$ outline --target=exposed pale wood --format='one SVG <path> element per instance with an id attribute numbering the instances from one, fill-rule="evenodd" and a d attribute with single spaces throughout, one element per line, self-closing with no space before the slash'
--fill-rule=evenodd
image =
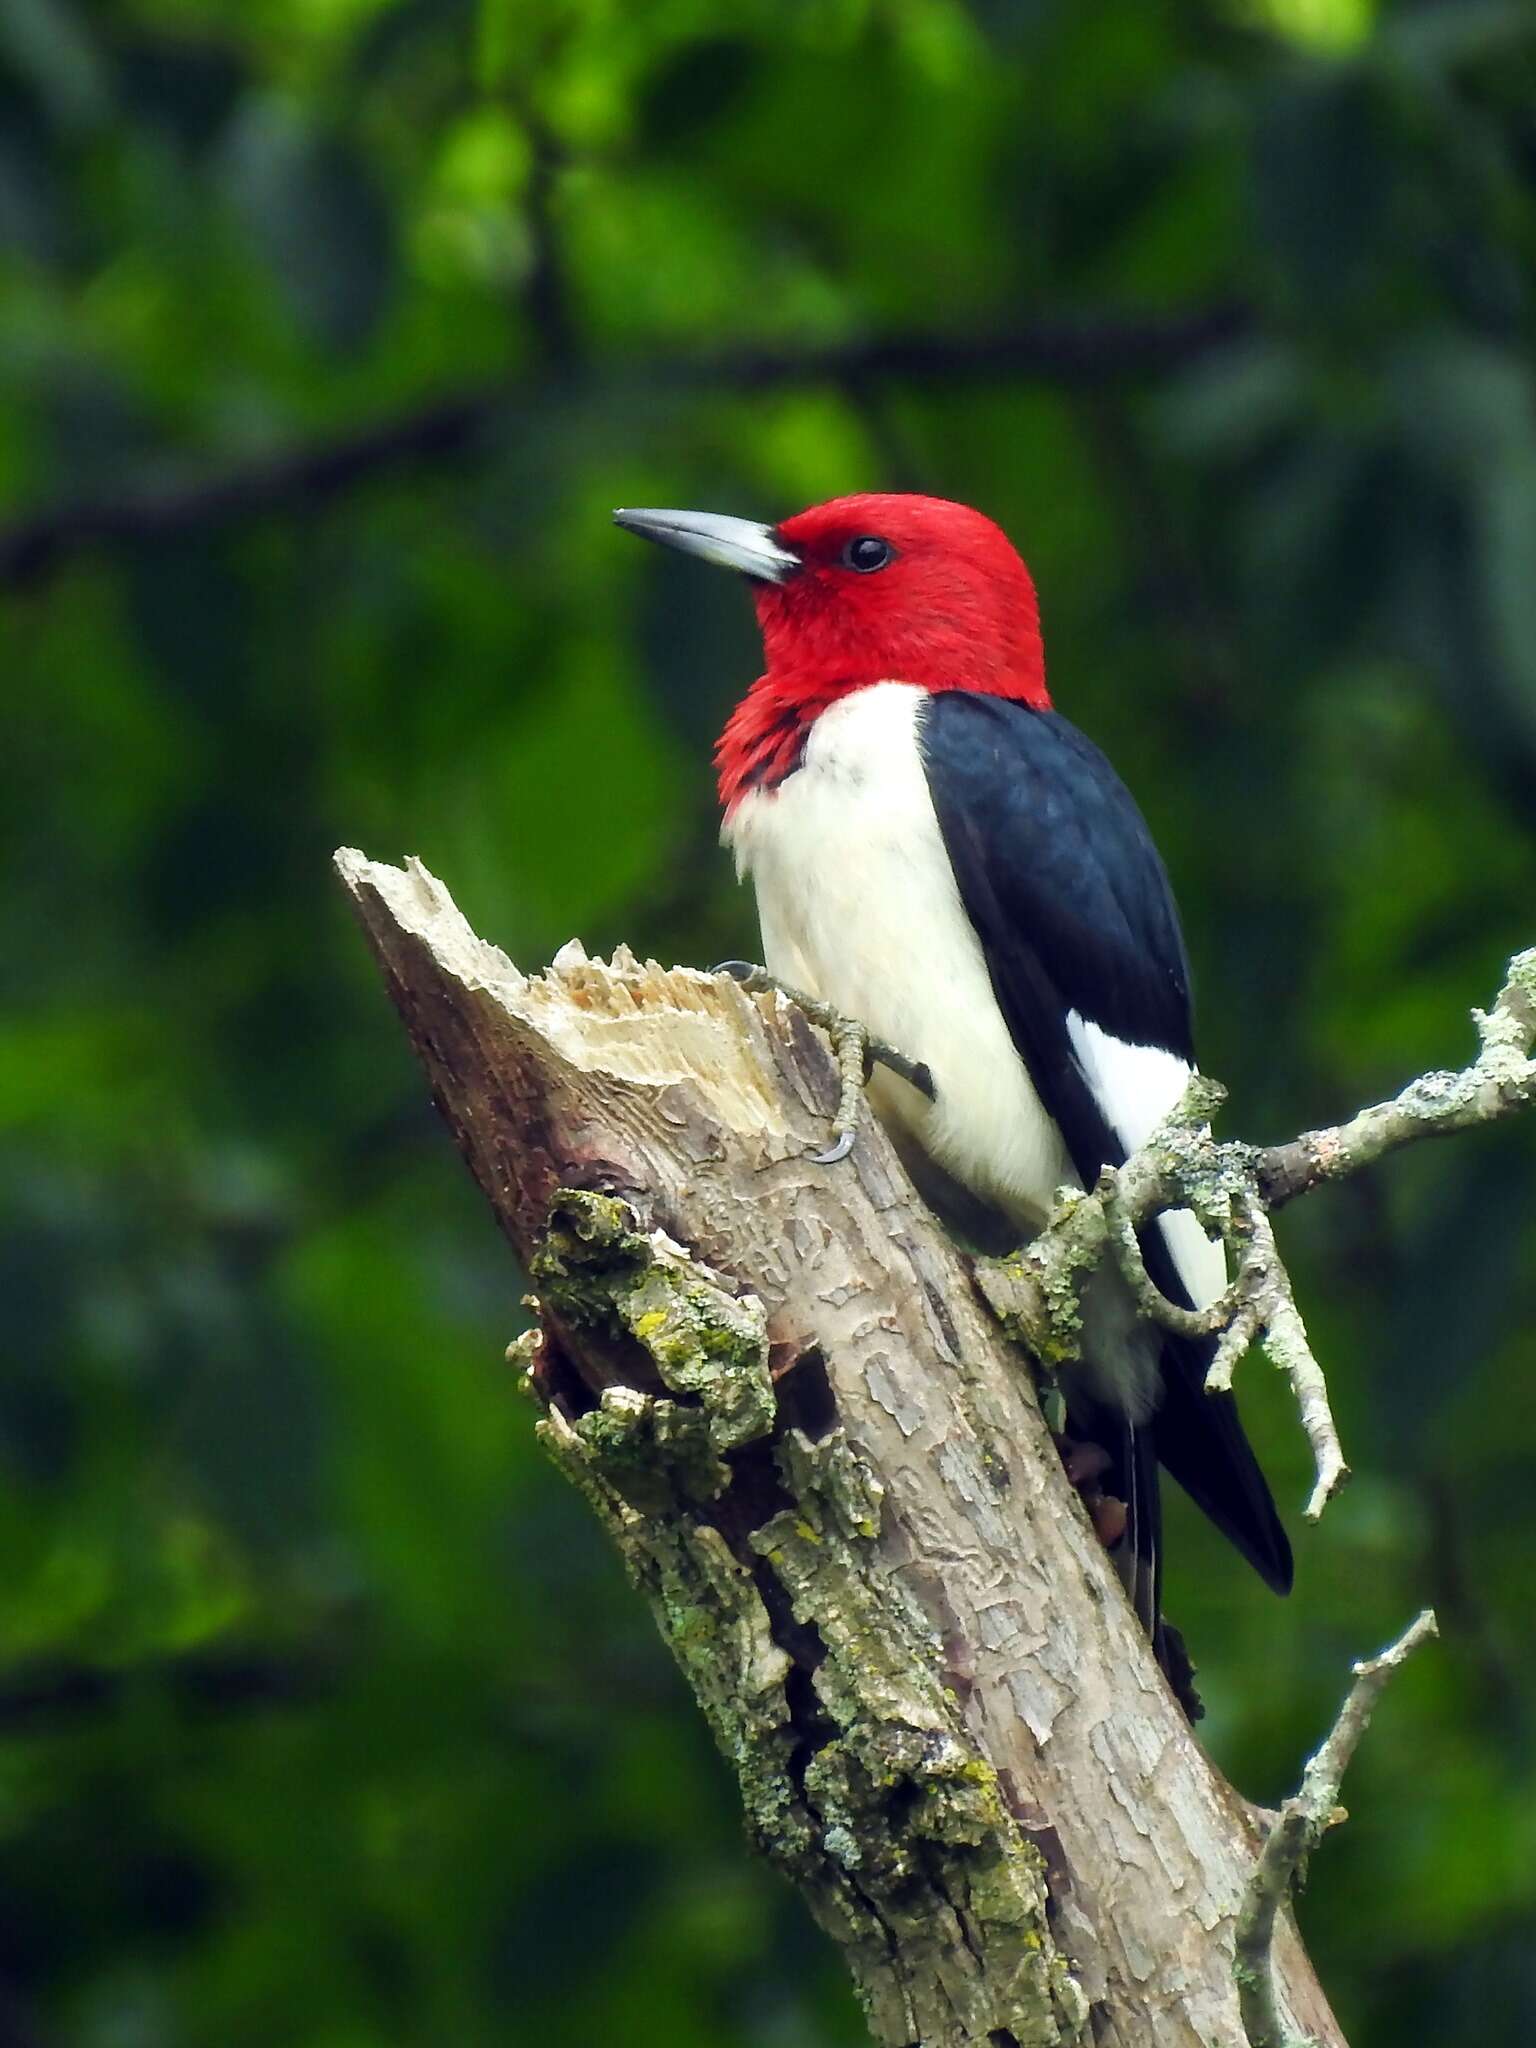
<path id="1" fill-rule="evenodd" d="M 956 1783 L 975 1758 L 994 1770 L 1010 1811 L 986 1852 L 1045 1873 L 1051 1912 L 1029 1931 L 1052 1970 L 1058 1946 L 1094 2012 L 1086 2031 L 1069 1985 L 1045 1977 L 1027 1994 L 992 1981 L 1006 1946 L 980 1891 L 945 1916 L 899 1909 L 921 1870 L 870 1894 L 805 1785 L 785 1783 L 786 1828 L 804 1836 L 779 1858 L 844 1941 L 878 2041 L 897 2048 L 1087 2039 L 1116 2048 L 1240 2048 L 1244 2038 L 1233 1974 L 1234 1933 L 1259 1843 L 1246 1806 L 1202 1753 L 1157 1670 L 1113 1572 L 1060 1468 L 1027 1376 L 957 1254 L 920 1208 L 884 1135 L 866 1124 L 847 1164 L 828 1171 L 808 1164 L 836 1095 L 836 1073 L 817 1034 L 775 996 L 748 996 L 724 979 L 617 958 L 606 966 L 569 947 L 548 974 L 527 977 L 471 932 L 442 886 L 415 862 L 398 871 L 344 851 L 337 864 L 446 1119 L 520 1258 L 537 1260 L 558 1190 L 594 1190 L 624 1198 L 664 1263 L 683 1247 L 699 1285 L 761 1300 L 784 1428 L 798 1419 L 790 1396 L 813 1354 L 824 1360 L 837 1424 L 868 1476 L 879 1535 L 835 1551 L 855 1583 L 809 1569 L 782 1515 L 754 1546 L 762 1567 L 731 1582 L 749 1604 L 769 1573 L 832 1652 L 811 1681 L 856 1752 L 861 1714 L 916 1721 L 915 1748 L 954 1745 Z M 649 1592 L 723 1742 L 735 1723 L 711 1692 L 725 1668 L 707 1637 L 680 1644 L 667 1557 L 715 1555 L 719 1501 L 681 1532 L 655 1524 L 692 1511 L 674 1499 L 651 1516 L 599 1479 L 590 1490 Z M 1285 1913 L 1273 1954 L 1285 2024 L 1328 2048 L 1343 2041 Z M 625 1377 L 625 1349 L 552 1313 L 546 1339 L 592 1388 Z M 772 1722 L 796 1652 L 779 1620 L 728 1668 L 751 1673 Z M 593 1439 L 547 1372 L 558 1449 Z M 904 1645 L 908 1664 L 878 1664 L 879 1686 L 857 1684 L 867 1643 Z M 779 1443 L 792 1495 L 803 1438 Z M 829 1535 L 833 1518 L 811 1487 L 805 1511 Z M 648 1392 L 609 1397 L 616 1427 Z M 880 1941 L 853 1924 L 873 1895 Z M 1009 1996 L 1028 2020 L 995 2023 Z M 738 1637 L 763 1620 L 743 1606 Z"/>

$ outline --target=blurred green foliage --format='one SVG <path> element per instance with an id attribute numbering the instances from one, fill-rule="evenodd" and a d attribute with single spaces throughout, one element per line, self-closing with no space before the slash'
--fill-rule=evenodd
<path id="1" fill-rule="evenodd" d="M 850 487 L 923 487 L 977 503 L 1007 523 L 1037 572 L 1056 696 L 1128 771 L 1175 871 L 1200 982 L 1205 1063 L 1233 1086 L 1232 1129 L 1281 1137 L 1468 1052 L 1467 1012 L 1536 929 L 1536 22 L 1505 0 L 973 0 L 7 0 L 0 8 L 0 463 L 4 702 L 0 1200 L 0 2039 L 19 2048 L 358 2048 L 413 2043 L 839 2048 L 861 2038 L 845 1987 L 791 1898 L 744 1858 L 725 1774 L 581 1507 L 537 1458 L 498 1357 L 519 1323 L 519 1279 L 444 1138 L 325 867 L 336 842 L 425 857 L 479 924 L 532 964 L 571 934 L 698 961 L 754 949 L 750 909 L 717 852 L 707 749 L 756 652 L 739 592 L 611 532 L 611 504 L 666 502 L 772 517 Z M 1254 1797 L 1285 1790 L 1340 1693 L 1346 1666 L 1433 1598 L 1447 1636 L 1392 1692 L 1349 1785 L 1353 1820 L 1319 1853 L 1302 1920 L 1360 2048 L 1536 2038 L 1536 1655 L 1527 1606 L 1536 1557 L 1533 1133 L 1514 1129 L 1423 1151 L 1288 1215 L 1284 1229 L 1359 1477 L 1319 1531 L 1299 1529 L 1299 1591 L 1277 1604 L 1188 1512 L 1174 1514 L 1171 1607 L 1200 1655 L 1213 1751 Z M 1140 328 L 1223 305 L 1222 338 L 1100 375 L 1085 341 L 1030 353 L 1041 323 Z M 1305 1497 L 1305 1457 L 1287 1401 L 1255 1358 L 1246 1401 L 1283 1500 Z M 868 345 L 1013 336 L 989 364 L 860 368 Z"/>

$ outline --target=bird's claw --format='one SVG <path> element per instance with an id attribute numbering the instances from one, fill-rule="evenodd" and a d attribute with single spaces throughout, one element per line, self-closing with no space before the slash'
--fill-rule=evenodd
<path id="1" fill-rule="evenodd" d="M 1055 1440 L 1067 1478 L 1077 1491 L 1106 1550 L 1114 1551 L 1124 1537 L 1128 1523 L 1128 1504 L 1103 1490 L 1100 1482 L 1111 1469 L 1112 1460 L 1104 1448 L 1094 1443 L 1074 1440 L 1058 1433 Z"/>
<path id="2" fill-rule="evenodd" d="M 719 963 L 714 971 L 728 976 L 749 993 L 778 992 L 828 1034 L 840 1074 L 839 1103 L 833 1122 L 833 1144 L 808 1156 L 811 1163 L 828 1167 L 847 1159 L 854 1145 L 862 1093 L 875 1063 L 884 1065 L 933 1101 L 936 1092 L 929 1069 L 869 1033 L 865 1026 L 837 1011 L 832 1005 L 783 983 L 756 964 L 735 959 Z"/>
<path id="3" fill-rule="evenodd" d="M 832 1145 L 823 1151 L 813 1152 L 808 1155 L 809 1162 L 823 1166 L 835 1165 L 848 1157 L 852 1150 L 856 1132 L 850 1127 L 841 1131 Z"/>

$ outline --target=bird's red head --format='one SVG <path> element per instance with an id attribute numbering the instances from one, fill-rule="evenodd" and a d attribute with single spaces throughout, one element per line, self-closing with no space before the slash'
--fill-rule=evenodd
<path id="1" fill-rule="evenodd" d="M 813 720 L 839 698 L 873 683 L 895 681 L 934 691 L 958 689 L 1016 698 L 1040 710 L 1048 707 L 1036 592 L 1027 568 L 1001 529 L 982 514 L 957 503 L 918 495 L 867 493 L 838 498 L 795 515 L 774 529 L 708 514 L 620 513 L 620 524 L 748 574 L 768 666 L 731 718 L 717 750 L 721 798 L 728 809 L 753 787 L 773 784 L 791 771 Z"/>
<path id="2" fill-rule="evenodd" d="M 756 582 L 752 591 L 771 675 L 790 685 L 797 677 L 817 695 L 834 680 L 846 688 L 893 679 L 931 690 L 962 689 L 1019 698 L 1043 709 L 1047 703 L 1036 591 L 1024 563 L 1001 529 L 984 515 L 957 503 L 916 495 L 868 493 L 846 496 L 809 509 L 781 523 L 774 536 L 802 565 L 779 582 Z"/>

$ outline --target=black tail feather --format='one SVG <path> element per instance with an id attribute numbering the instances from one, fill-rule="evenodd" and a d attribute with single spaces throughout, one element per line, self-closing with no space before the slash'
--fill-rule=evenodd
<path id="1" fill-rule="evenodd" d="M 1289 1593 L 1293 1580 L 1293 1554 L 1266 1480 L 1244 1432 L 1234 1397 L 1229 1393 L 1206 1393 L 1204 1384 L 1214 1344 L 1169 1337 L 1163 1347 L 1163 1395 L 1149 1427 L 1159 1459 L 1189 1495 L 1277 1593 Z"/>
<path id="2" fill-rule="evenodd" d="M 1293 1555 L 1267 1482 L 1243 1430 L 1235 1398 L 1229 1393 L 1206 1393 L 1205 1380 L 1215 1349 L 1215 1339 L 1193 1340 L 1164 1335 L 1162 1351 L 1162 1390 L 1150 1427 L 1158 1459 L 1276 1593 L 1289 1593 L 1293 1580 Z M 1148 1273 L 1168 1299 L 1186 1307 L 1191 1304 L 1160 1229 L 1141 1232 L 1140 1241 Z"/>
<path id="3" fill-rule="evenodd" d="M 1167 1622 L 1161 1611 L 1162 1573 L 1162 1537 L 1158 1456 L 1151 1427 L 1132 1425 L 1121 1415 L 1088 1401 L 1069 1413 L 1069 1426 L 1108 1451 L 1112 1463 L 1103 1480 L 1104 1491 L 1125 1502 L 1126 1534 L 1112 1552 L 1118 1572 L 1181 1708 L 1192 1723 L 1203 1718 L 1204 1708 L 1194 1684 L 1194 1669 L 1180 1632 Z"/>
<path id="4" fill-rule="evenodd" d="M 1160 1495 L 1156 1455 L 1150 1429 L 1121 1422 L 1124 1435 L 1123 1455 L 1128 1515 L 1125 1541 L 1132 1555 L 1128 1589 L 1144 1627 L 1155 1642 L 1160 1615 L 1162 1540 Z"/>

